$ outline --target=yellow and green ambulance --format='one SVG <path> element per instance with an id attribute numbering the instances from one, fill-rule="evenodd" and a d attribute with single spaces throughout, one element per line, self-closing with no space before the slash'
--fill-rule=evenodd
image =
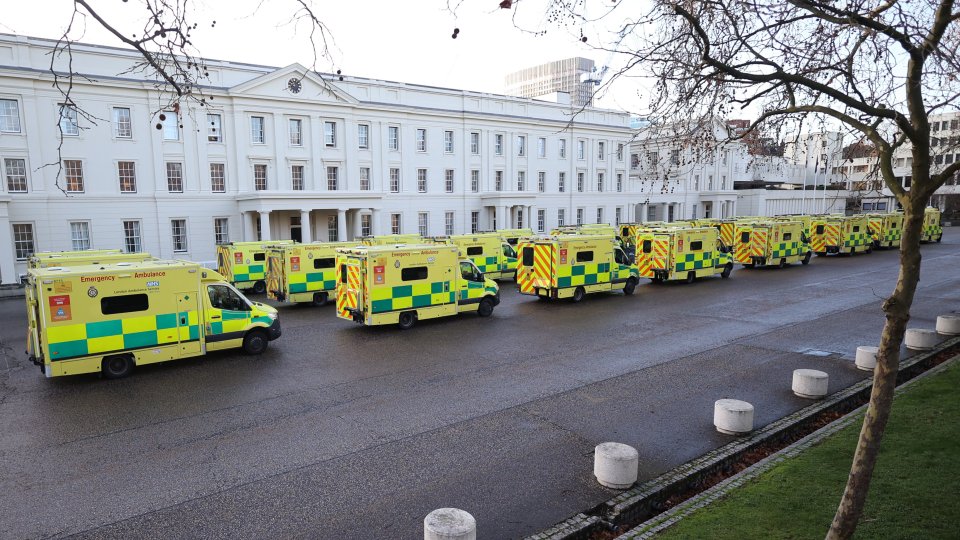
<path id="1" fill-rule="evenodd" d="M 901 243 L 903 222 L 903 214 L 899 212 L 891 212 L 889 213 L 869 213 L 864 215 L 867 217 L 869 231 L 874 248 L 899 248 Z"/>
<path id="2" fill-rule="evenodd" d="M 941 211 L 935 207 L 927 207 L 924 212 L 923 225 L 921 236 L 921 242 L 940 242 L 942 239 Z"/>
<path id="3" fill-rule="evenodd" d="M 621 290 L 627 295 L 632 295 L 639 280 L 639 272 L 614 237 L 607 235 L 583 235 L 534 236 L 521 241 L 518 245 L 520 259 L 517 272 L 518 292 L 544 299 L 570 298 L 574 302 L 580 302 L 586 294 Z"/>
<path id="4" fill-rule="evenodd" d="M 28 260 L 28 268 L 66 267 L 70 266 L 89 265 L 122 262 L 138 262 L 155 259 L 148 253 L 143 252 L 131 253 L 124 253 L 119 250 L 82 250 L 78 251 L 44 252 L 34 253 Z"/>
<path id="5" fill-rule="evenodd" d="M 804 265 L 809 264 L 812 254 L 808 244 L 804 241 L 803 224 L 798 221 L 752 221 L 738 223 L 735 232 L 736 245 L 733 251 L 735 260 L 748 268 L 777 265 L 781 268 L 799 262 Z"/>
<path id="6" fill-rule="evenodd" d="M 289 245 L 295 242 L 291 240 L 277 240 L 271 241 L 234 242 L 217 245 L 218 261 L 217 271 L 228 281 L 240 289 L 252 289 L 253 293 L 260 294 L 266 292 L 267 248 L 276 245 Z"/>
<path id="7" fill-rule="evenodd" d="M 267 294 L 269 298 L 282 302 L 309 303 L 318 306 L 325 305 L 331 297 L 335 295 L 336 283 L 336 248 L 354 246 L 357 242 L 320 242 L 316 243 L 272 246 L 267 249 Z"/>
<path id="8" fill-rule="evenodd" d="M 858 252 L 867 253 L 872 252 L 873 240 L 870 235 L 868 218 L 863 215 L 848 216 L 836 215 L 813 216 L 811 220 L 809 237 L 811 248 L 818 256 L 824 256 L 828 254 L 847 254 L 852 255 Z"/>
<path id="9" fill-rule="evenodd" d="M 712 276 L 718 274 L 724 279 L 730 276 L 734 266 L 734 260 L 728 247 L 720 239 L 720 231 L 715 227 L 709 227 L 638 229 L 636 243 L 637 248 L 636 263 L 640 276 L 648 278 L 655 282 L 676 281 L 682 280 L 691 283 L 698 278 Z"/>

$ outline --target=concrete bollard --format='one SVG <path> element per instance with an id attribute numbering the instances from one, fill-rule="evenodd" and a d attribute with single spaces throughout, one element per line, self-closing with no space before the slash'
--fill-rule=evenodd
<path id="1" fill-rule="evenodd" d="M 936 330 L 939 334 L 953 336 L 960 335 L 960 315 L 952 314 L 938 316 L 936 324 Z"/>
<path id="2" fill-rule="evenodd" d="M 732 399 L 720 399 L 715 402 L 714 415 L 714 424 L 717 430 L 721 433 L 733 435 L 741 435 L 746 434 L 753 430 L 754 408 L 750 403 L 744 401 Z"/>
<path id="3" fill-rule="evenodd" d="M 878 352 L 878 347 L 872 346 L 858 346 L 856 353 L 855 364 L 857 368 L 866 371 L 873 371 L 877 363 L 876 357 Z"/>
<path id="4" fill-rule="evenodd" d="M 638 453 L 636 449 L 628 445 L 614 442 L 606 442 L 595 446 L 594 474 L 600 484 L 613 489 L 627 489 L 635 483 L 638 477 Z"/>
<path id="5" fill-rule="evenodd" d="M 904 343 L 907 349 L 924 351 L 933 349 L 938 342 L 938 335 L 936 331 L 927 329 L 907 329 L 905 334 Z"/>
<path id="6" fill-rule="evenodd" d="M 819 399 L 827 395 L 829 378 L 827 373 L 821 371 L 809 369 L 798 369 L 793 371 L 792 388 L 793 393 L 800 397 L 814 399 Z"/>
<path id="7" fill-rule="evenodd" d="M 424 540 L 476 540 L 476 522 L 473 516 L 467 512 L 456 508 L 442 508 L 430 512 L 424 519 Z"/>

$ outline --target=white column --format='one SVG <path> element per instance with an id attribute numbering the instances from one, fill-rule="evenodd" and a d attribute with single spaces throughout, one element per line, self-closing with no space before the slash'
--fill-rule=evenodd
<path id="1" fill-rule="evenodd" d="M 301 210 L 301 235 L 303 243 L 310 243 L 313 241 L 311 217 L 310 210 Z"/>
<path id="2" fill-rule="evenodd" d="M 342 209 L 337 209 L 337 225 L 338 241 L 346 241 L 347 235 L 346 210 Z"/>
<path id="3" fill-rule="evenodd" d="M 355 240 L 361 238 L 362 234 L 362 213 L 361 209 L 357 209 L 354 213 L 353 233 L 353 239 Z"/>
<path id="4" fill-rule="evenodd" d="M 526 207 L 527 221 L 527 228 L 534 229 L 536 222 L 533 205 L 529 205 Z"/>
<path id="5" fill-rule="evenodd" d="M 381 210 L 377 209 L 371 209 L 371 235 L 381 234 Z"/>
<path id="6" fill-rule="evenodd" d="M 504 213 L 505 207 L 499 206 L 494 207 L 495 213 L 495 218 L 494 228 L 501 228 L 499 229 L 505 228 L 504 223 L 505 218 Z"/>
<path id="7" fill-rule="evenodd" d="M 18 278 L 14 262 L 16 257 L 14 245 L 11 232 L 11 226 L 9 221 L 7 203 L 4 203 L 0 205 L 0 281 L 3 284 L 14 284 L 18 282 Z M 7 253 L 7 256 L 2 256 L 2 253 Z"/>
<path id="8" fill-rule="evenodd" d="M 272 240 L 271 234 L 270 223 L 270 211 L 260 211 L 259 216 L 261 227 L 261 241 L 267 241 Z"/>

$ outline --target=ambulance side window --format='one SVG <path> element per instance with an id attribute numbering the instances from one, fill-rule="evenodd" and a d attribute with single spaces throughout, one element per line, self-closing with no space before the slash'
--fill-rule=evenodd
<path id="1" fill-rule="evenodd" d="M 479 276 L 478 276 L 474 265 L 466 261 L 460 263 L 461 276 L 465 279 L 469 281 L 479 281 Z"/>
<path id="2" fill-rule="evenodd" d="M 401 273 L 401 277 L 402 281 L 409 281 L 422 280 L 427 279 L 428 274 L 427 267 L 423 266 L 421 267 L 411 267 L 402 269 Z"/>
<path id="3" fill-rule="evenodd" d="M 822 224 L 818 225 L 817 225 L 815 230 L 816 232 L 816 234 L 823 234 L 824 232 L 824 225 Z"/>
<path id="4" fill-rule="evenodd" d="M 471 246 L 473 247 L 468 247 L 466 251 L 468 257 L 469 256 L 478 256 L 483 254 L 483 250 L 482 246 Z"/>
<path id="5" fill-rule="evenodd" d="M 792 238 L 792 233 L 787 233 L 786 231 L 783 235 L 783 240 L 786 241 L 790 241 Z"/>
<path id="6" fill-rule="evenodd" d="M 642 246 L 642 251 L 645 253 L 651 253 L 652 249 L 652 241 L 650 240 L 644 240 Z"/>
<path id="7" fill-rule="evenodd" d="M 327 269 L 335 267 L 335 258 L 329 257 L 331 258 L 322 258 L 314 259 L 314 269 Z"/>
<path id="8" fill-rule="evenodd" d="M 517 255 L 515 249 L 511 245 L 507 244 L 503 244 L 502 247 L 503 254 L 507 257 L 516 258 Z"/>
<path id="9" fill-rule="evenodd" d="M 741 233 L 740 243 L 748 243 L 750 238 L 750 234 L 747 230 Z"/>
<path id="10" fill-rule="evenodd" d="M 219 285 L 209 285 L 207 288 L 211 306 L 218 309 L 236 311 L 249 311 L 250 307 L 238 294 L 231 289 L 225 286 Z"/>
<path id="11" fill-rule="evenodd" d="M 522 265 L 526 267 L 532 267 L 534 263 L 534 248 L 529 246 L 522 249 Z"/>
<path id="12" fill-rule="evenodd" d="M 621 249 L 614 249 L 615 258 L 615 262 L 619 264 L 623 264 L 625 265 L 630 264 L 627 259 L 626 255 L 624 253 Z"/>
<path id="13" fill-rule="evenodd" d="M 593 261 L 594 257 L 594 251 L 582 251 L 577 253 L 576 258 L 576 262 L 589 262 Z"/>
<path id="14" fill-rule="evenodd" d="M 891 228 L 897 228 L 897 222 L 891 222 Z"/>
<path id="15" fill-rule="evenodd" d="M 853 227 L 853 232 L 859 232 L 860 230 L 860 226 L 858 225 Z"/>
<path id="16" fill-rule="evenodd" d="M 266 253 L 255 253 L 253 256 L 253 260 L 256 261 L 260 262 L 264 261 L 266 257 Z"/>
<path id="17" fill-rule="evenodd" d="M 703 247 L 702 241 L 691 241 L 689 247 L 691 251 L 700 251 L 704 248 Z"/>
<path id="18" fill-rule="evenodd" d="M 149 309 L 149 302 L 147 294 L 133 294 L 131 295 L 124 295 L 105 297 L 101 298 L 101 311 L 103 315 L 109 315 L 145 311 Z"/>

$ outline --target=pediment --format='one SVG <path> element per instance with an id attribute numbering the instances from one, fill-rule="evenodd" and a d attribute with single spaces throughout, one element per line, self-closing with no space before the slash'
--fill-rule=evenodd
<path id="1" fill-rule="evenodd" d="M 299 64 L 291 65 L 261 76 L 230 88 L 229 93 L 235 95 L 243 95 L 284 99 L 293 99 L 309 101 L 330 102 L 349 104 L 358 104 L 358 100 L 331 81 L 324 79 L 319 75 Z"/>

